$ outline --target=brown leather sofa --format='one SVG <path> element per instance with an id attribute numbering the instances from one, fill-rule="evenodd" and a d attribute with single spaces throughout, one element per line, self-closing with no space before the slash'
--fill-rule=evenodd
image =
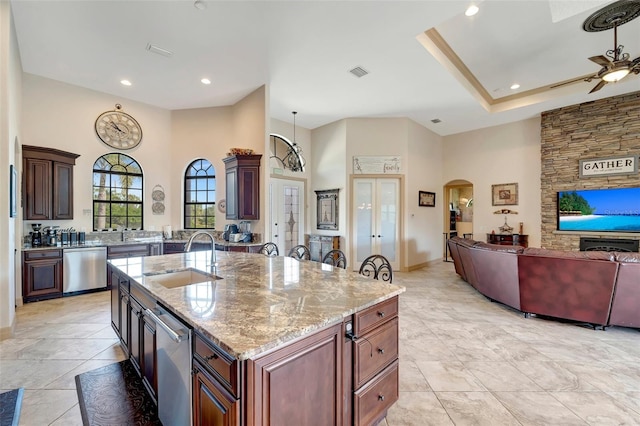
<path id="1" fill-rule="evenodd" d="M 615 259 L 619 265 L 618 275 L 611 310 L 611 315 L 608 324 L 629 327 L 640 328 L 640 253 L 615 253 Z"/>
<path id="2" fill-rule="evenodd" d="M 477 280 L 475 268 L 471 257 L 471 253 L 470 249 L 479 242 L 470 239 L 454 237 L 449 240 L 457 245 L 457 251 L 461 265 L 461 268 L 464 272 L 463 279 L 475 288 L 477 287 Z M 455 266 L 455 258 L 452 250 L 452 256 Z"/>
<path id="3" fill-rule="evenodd" d="M 489 298 L 519 310 L 526 314 L 535 314 L 604 326 L 613 325 L 640 328 L 640 254 L 591 251 L 584 252 L 551 250 L 536 248 L 523 248 L 519 246 L 499 246 L 453 236 L 448 242 L 457 273 L 477 290 Z"/>
<path id="4" fill-rule="evenodd" d="M 578 252 L 528 248 L 518 258 L 518 269 L 521 305 L 521 311 L 606 326 L 608 322 L 619 263 L 614 262 L 614 254 L 609 252 L 589 251 Z"/>
<path id="5" fill-rule="evenodd" d="M 522 253 L 524 249 L 520 246 L 514 246 L 498 245 L 481 242 L 476 243 L 470 251 L 472 260 L 477 278 L 476 289 L 489 298 L 495 300 L 519 310 L 521 309 L 520 291 L 518 277 L 518 254 Z"/>

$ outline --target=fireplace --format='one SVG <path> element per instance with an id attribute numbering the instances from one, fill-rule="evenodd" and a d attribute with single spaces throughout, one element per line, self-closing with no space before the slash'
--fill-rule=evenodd
<path id="1" fill-rule="evenodd" d="M 607 251 L 611 252 L 615 251 L 620 252 L 638 252 L 639 250 L 640 240 L 604 238 L 598 238 L 580 237 L 580 251 Z"/>

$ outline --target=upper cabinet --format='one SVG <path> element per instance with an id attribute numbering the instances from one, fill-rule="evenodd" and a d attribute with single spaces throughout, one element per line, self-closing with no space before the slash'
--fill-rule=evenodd
<path id="1" fill-rule="evenodd" d="M 260 191 L 260 163 L 262 155 L 236 155 L 224 158 L 226 179 L 226 219 L 233 220 L 258 220 L 260 217 L 260 201 L 259 197 Z"/>
<path id="2" fill-rule="evenodd" d="M 25 220 L 54 220 L 73 219 L 73 167 L 79 155 L 51 148 L 22 145 L 23 167 L 23 182 L 24 210 L 23 214 Z"/>

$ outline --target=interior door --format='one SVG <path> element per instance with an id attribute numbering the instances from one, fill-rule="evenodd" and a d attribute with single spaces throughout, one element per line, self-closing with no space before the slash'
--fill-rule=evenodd
<path id="1" fill-rule="evenodd" d="M 304 243 L 305 215 L 305 200 L 304 181 L 281 179 L 275 178 L 271 180 L 270 188 L 271 230 L 271 241 L 277 244 L 280 255 L 287 255 L 290 249 L 296 245 Z"/>
<path id="2" fill-rule="evenodd" d="M 399 270 L 400 265 L 399 252 L 400 180 L 396 178 L 354 178 L 353 191 L 352 231 L 353 251 L 352 257 L 357 260 L 351 264 L 356 271 L 364 259 L 371 254 L 381 254 L 389 260 L 394 270 Z"/>

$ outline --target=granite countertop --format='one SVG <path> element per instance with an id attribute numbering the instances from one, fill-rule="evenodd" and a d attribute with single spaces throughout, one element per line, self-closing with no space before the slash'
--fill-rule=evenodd
<path id="1" fill-rule="evenodd" d="M 244 246 L 242 247 L 249 246 L 261 246 L 264 244 L 260 242 L 251 242 L 247 243 L 241 242 L 231 242 L 223 240 L 216 239 L 214 244 L 221 246 Z M 164 242 L 171 243 L 186 243 L 189 241 L 186 239 L 165 239 Z M 202 239 L 196 239 L 195 242 L 202 242 L 206 243 L 211 240 L 204 238 Z"/>
<path id="2" fill-rule="evenodd" d="M 59 242 L 54 246 L 45 246 L 33 247 L 29 244 L 24 244 L 21 251 L 23 251 L 57 249 L 69 249 L 84 248 L 103 247 L 127 245 L 170 242 L 181 243 L 185 243 L 189 240 L 177 240 L 171 239 L 165 240 L 157 238 L 140 238 L 136 239 L 131 239 L 124 241 L 87 241 L 83 244 L 63 245 Z M 219 246 L 260 246 L 264 243 L 253 242 L 247 243 L 238 242 L 238 243 L 221 240 L 216 239 L 215 244 Z M 204 239 L 201 241 L 196 239 L 196 242 L 207 242 L 210 240 Z"/>
<path id="3" fill-rule="evenodd" d="M 163 273 L 192 268 L 206 272 L 210 271 L 210 250 L 159 256 L 109 260 L 109 262 L 146 290 L 160 302 L 235 358 L 244 360 L 330 325 L 342 322 L 345 317 L 400 294 L 405 291 L 404 287 L 364 277 L 354 272 L 311 261 L 300 261 L 287 257 L 269 257 L 259 254 L 216 251 L 218 265 L 216 273 L 221 279 L 175 288 L 166 288 L 154 280 Z"/>

